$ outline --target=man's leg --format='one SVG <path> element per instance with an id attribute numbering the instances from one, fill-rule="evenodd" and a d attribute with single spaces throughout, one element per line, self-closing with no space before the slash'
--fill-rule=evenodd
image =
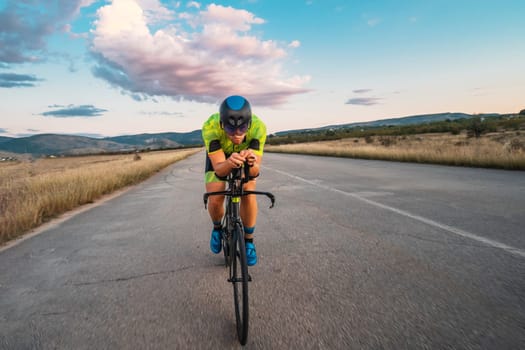
<path id="1" fill-rule="evenodd" d="M 249 195 L 243 197 L 241 201 L 241 210 L 240 212 L 243 223 L 244 226 L 248 228 L 254 228 L 256 224 L 257 215 L 258 207 L 257 202 L 256 195 Z M 244 185 L 244 189 L 247 190 L 254 191 L 256 188 L 256 180 L 252 180 Z M 253 233 L 249 233 L 245 234 L 245 239 L 253 239 Z"/>
<path id="2" fill-rule="evenodd" d="M 210 250 L 216 254 L 220 253 L 222 246 L 221 240 L 222 234 L 222 229 L 221 224 L 224 213 L 224 196 L 209 196 L 208 199 L 208 211 L 211 219 L 213 223 L 213 228 L 211 233 L 210 242 Z M 223 191 L 225 188 L 225 182 L 207 182 L 206 185 L 206 192 L 212 192 Z"/>
<path id="3" fill-rule="evenodd" d="M 257 205 L 256 195 L 249 195 L 245 196 L 241 199 L 241 217 L 243 221 L 244 229 L 244 234 L 246 245 L 246 251 L 247 263 L 250 267 L 257 263 L 257 257 L 254 243 L 253 242 L 258 208 Z M 244 190 L 256 190 L 256 181 L 252 180 L 244 185 Z"/>
<path id="4" fill-rule="evenodd" d="M 221 222 L 224 215 L 224 196 L 210 196 L 208 199 L 208 211 L 213 223 Z M 225 191 L 225 182 L 211 182 L 206 184 L 206 192 L 210 192 Z"/>

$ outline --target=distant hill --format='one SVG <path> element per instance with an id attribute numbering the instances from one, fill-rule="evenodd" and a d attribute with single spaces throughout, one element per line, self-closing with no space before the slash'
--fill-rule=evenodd
<path id="1" fill-rule="evenodd" d="M 142 146 L 153 145 L 159 145 L 163 144 L 169 147 L 176 147 L 202 144 L 202 138 L 200 129 L 187 133 L 180 133 L 172 132 L 166 133 L 148 134 L 128 135 L 104 138 L 106 140 L 124 144 L 142 147 Z"/>
<path id="2" fill-rule="evenodd" d="M 80 136 L 68 135 L 46 134 L 41 134 L 20 138 L 16 138 L 0 143 L 0 150 L 16 153 L 25 153 L 35 155 L 50 155 L 95 153 L 107 151 L 117 151 L 124 146 L 115 142 L 107 141 Z"/>
<path id="3" fill-rule="evenodd" d="M 84 136 L 49 134 L 42 134 L 19 138 L 4 137 L 0 136 L 0 152 L 12 154 L 29 154 L 33 156 L 52 155 L 73 155 L 130 151 L 136 150 L 176 148 L 202 144 L 201 130 L 195 130 L 191 132 L 183 133 L 172 132 L 151 134 L 126 135 L 99 139 Z M 361 122 L 345 124 L 324 126 L 319 128 L 282 131 L 276 133 L 277 136 L 297 133 L 360 127 L 365 128 L 392 126 L 413 125 L 447 120 L 453 120 L 476 117 L 493 117 L 500 116 L 500 114 L 491 114 L 473 115 L 462 113 L 439 113 L 386 119 L 367 122 Z"/>
<path id="4" fill-rule="evenodd" d="M 279 136 L 296 133 L 327 130 L 332 129 L 352 128 L 361 127 L 368 127 L 366 128 L 378 127 L 397 126 L 422 124 L 441 121 L 462 119 L 475 117 L 496 117 L 501 115 L 499 114 L 486 114 L 474 115 L 462 113 L 452 113 L 448 112 L 446 113 L 418 115 L 396 118 L 385 119 L 367 122 L 361 122 L 326 126 L 312 129 L 307 129 L 293 130 L 277 132 L 276 135 Z"/>
<path id="5" fill-rule="evenodd" d="M 0 151 L 21 154 L 30 154 L 34 156 L 51 155 L 75 155 L 130 151 L 148 149 L 153 150 L 157 149 L 178 148 L 186 146 L 202 144 L 201 133 L 199 129 L 188 133 L 172 133 L 146 134 L 111 137 L 100 139 L 82 136 L 70 135 L 48 134 L 42 134 L 19 138 L 14 138 L 0 137 Z"/>
<path id="6" fill-rule="evenodd" d="M 6 137 L 0 136 L 0 143 L 1 143 L 12 140 L 14 138 L 8 137 Z"/>

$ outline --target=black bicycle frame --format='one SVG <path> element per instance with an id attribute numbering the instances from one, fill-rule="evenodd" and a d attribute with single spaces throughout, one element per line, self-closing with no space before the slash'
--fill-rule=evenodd
<path id="1" fill-rule="evenodd" d="M 258 191 L 244 190 L 243 185 L 251 180 L 248 166 L 245 162 L 244 167 L 244 177 L 242 171 L 238 168 L 234 169 L 227 177 L 228 189 L 224 191 L 208 192 L 203 195 L 205 208 L 207 208 L 207 203 L 209 196 L 219 195 L 228 197 L 226 211 L 223 223 L 225 227 L 223 238 L 223 247 L 226 265 L 230 269 L 228 281 L 232 283 L 234 291 L 234 295 L 235 313 L 238 337 L 241 345 L 245 345 L 247 340 L 249 320 L 248 284 L 251 280 L 248 270 L 246 259 L 244 232 L 242 221 L 240 214 L 240 207 L 241 197 L 248 195 L 264 195 L 271 199 L 271 209 L 275 203 L 275 198 L 272 193 Z"/>

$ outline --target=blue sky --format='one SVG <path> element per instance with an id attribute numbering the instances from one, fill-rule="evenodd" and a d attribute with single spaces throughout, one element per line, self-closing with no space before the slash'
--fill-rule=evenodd
<path id="1" fill-rule="evenodd" d="M 515 113 L 525 108 L 525 0 L 289 0 L 187 1 L 165 0 L 48 0 L 0 1 L 0 135 L 17 137 L 43 133 L 85 134 L 97 137 L 139 133 L 184 132 L 199 129 L 206 118 L 216 111 L 223 98 L 231 94 L 242 94 L 252 102 L 252 111 L 266 121 L 269 132 L 441 112 L 490 113 Z"/>

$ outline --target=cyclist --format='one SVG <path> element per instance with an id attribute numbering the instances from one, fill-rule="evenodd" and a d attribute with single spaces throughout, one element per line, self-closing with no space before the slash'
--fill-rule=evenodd
<path id="1" fill-rule="evenodd" d="M 235 167 L 241 167 L 245 161 L 250 168 L 249 172 L 251 180 L 244 185 L 244 190 L 256 190 L 256 177 L 258 176 L 266 137 L 266 126 L 256 115 L 252 114 L 250 103 L 242 96 L 233 95 L 228 97 L 221 103 L 219 113 L 212 114 L 202 127 L 202 135 L 206 149 L 205 183 L 207 192 L 224 191 L 226 186 L 225 178 Z M 241 200 L 240 214 L 243 221 L 246 246 L 247 264 L 252 267 L 257 261 L 255 246 L 253 242 L 257 215 L 257 204 L 255 195 L 246 195 Z M 213 225 L 210 242 L 210 250 L 216 254 L 220 253 L 222 245 L 222 233 L 221 222 L 224 215 L 224 196 L 213 196 L 209 198 L 208 209 Z"/>

